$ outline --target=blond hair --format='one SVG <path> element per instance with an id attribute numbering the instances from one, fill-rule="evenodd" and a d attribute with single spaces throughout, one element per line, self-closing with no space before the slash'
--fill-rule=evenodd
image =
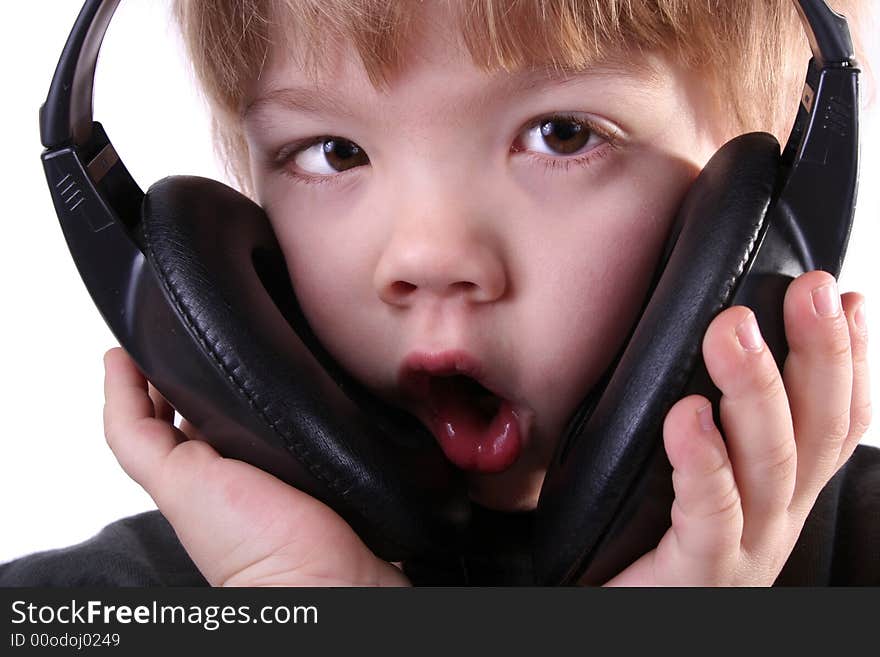
<path id="1" fill-rule="evenodd" d="M 705 77 L 720 108 L 727 112 L 736 131 L 765 130 L 784 140 L 793 116 L 810 52 L 792 0 L 428 0 L 450 3 L 461 37 L 476 66 L 488 72 L 543 66 L 576 71 L 623 53 L 658 52 Z M 211 109 L 217 148 L 231 175 L 246 192 L 250 189 L 247 146 L 240 124 L 248 87 L 258 78 L 272 48 L 284 48 L 316 77 L 327 63 L 327 44 L 348 44 L 357 53 L 372 84 L 379 90 L 405 67 L 409 34 L 424 5 L 413 0 L 174 0 L 174 11 L 195 73 Z M 845 15 L 856 11 L 861 0 L 838 0 L 832 4 Z"/>

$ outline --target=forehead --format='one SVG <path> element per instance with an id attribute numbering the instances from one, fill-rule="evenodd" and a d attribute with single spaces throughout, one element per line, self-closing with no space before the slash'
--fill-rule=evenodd
<path id="1" fill-rule="evenodd" d="M 540 69 L 528 69 L 511 73 L 501 72 L 489 74 L 472 68 L 468 76 L 438 65 L 432 72 L 427 65 L 418 73 L 400 77 L 386 94 L 378 92 L 361 76 L 338 75 L 329 80 L 312 81 L 299 74 L 295 66 L 266 79 L 266 89 L 260 91 L 246 106 L 244 116 L 247 121 L 259 122 L 275 112 L 290 112 L 318 116 L 332 116 L 354 120 L 361 118 L 372 104 L 371 97 L 378 103 L 396 99 L 402 102 L 409 98 L 429 107 L 430 111 L 440 113 L 455 111 L 465 115 L 502 100 L 510 100 L 549 89 L 557 92 L 589 83 L 612 83 L 617 89 L 645 92 L 656 80 L 656 76 L 645 76 L 643 72 L 605 66 L 575 73 L 562 73 Z"/>
<path id="2" fill-rule="evenodd" d="M 579 89 L 586 95 L 601 92 L 621 101 L 636 94 L 649 95 L 657 93 L 668 78 L 668 65 L 659 55 L 646 55 L 637 59 L 623 56 L 611 57 L 580 70 L 542 64 L 528 65 L 512 71 L 480 69 L 472 60 L 466 48 L 457 39 L 438 37 L 414 44 L 407 54 L 406 63 L 380 88 L 371 81 L 360 58 L 353 49 L 328 48 L 320 68 L 308 68 L 300 55 L 279 49 L 271 54 L 263 71 L 242 109 L 245 121 L 258 127 L 284 113 L 318 117 L 331 117 L 364 122 L 382 120 L 382 110 L 389 114 L 418 111 L 421 120 L 426 122 L 455 114 L 463 121 L 469 116 L 496 110 L 498 106 L 534 95 L 569 91 L 569 97 Z"/>
<path id="3" fill-rule="evenodd" d="M 513 66 L 478 62 L 464 41 L 459 18 L 451 2 L 420 2 L 405 30 L 396 30 L 397 36 L 375 39 L 375 49 L 354 48 L 353 40 L 332 36 L 332 31 L 319 33 L 299 31 L 290 21 L 277 21 L 270 48 L 260 72 L 240 106 L 245 115 L 254 120 L 267 110 L 286 109 L 313 114 L 353 115 L 365 99 L 380 96 L 404 98 L 408 89 L 432 94 L 440 104 L 458 95 L 467 102 L 450 104 L 464 110 L 476 109 L 493 98 L 507 97 L 531 91 L 551 82 L 560 87 L 581 81 L 585 78 L 612 80 L 625 84 L 637 78 L 641 85 L 656 80 L 661 56 L 654 54 L 639 54 L 608 48 L 602 56 L 592 57 L 588 66 L 574 66 L 559 60 L 548 62 L 539 57 Z M 368 61 L 375 51 L 382 51 L 377 57 L 387 64 L 381 72 L 381 79 L 376 80 L 375 61 Z"/>

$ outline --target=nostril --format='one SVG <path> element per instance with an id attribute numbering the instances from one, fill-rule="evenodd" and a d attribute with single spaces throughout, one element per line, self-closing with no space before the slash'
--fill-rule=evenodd
<path id="1" fill-rule="evenodd" d="M 478 287 L 475 283 L 467 281 L 462 281 L 454 283 L 450 286 L 453 292 L 469 293 L 474 289 Z"/>
<path id="2" fill-rule="evenodd" d="M 416 285 L 410 283 L 405 281 L 395 281 L 391 286 L 390 290 L 393 295 L 398 296 L 402 296 L 406 295 L 416 289 Z"/>
<path id="3" fill-rule="evenodd" d="M 490 290 L 486 290 L 479 284 L 471 281 L 463 280 L 447 283 L 436 283 L 431 280 L 426 280 L 421 284 L 415 284 L 405 280 L 395 280 L 382 287 L 379 287 L 379 297 L 387 303 L 394 304 L 408 303 L 412 301 L 416 292 L 421 289 L 439 297 L 458 297 L 474 302 L 490 301 L 500 295 L 494 293 Z"/>

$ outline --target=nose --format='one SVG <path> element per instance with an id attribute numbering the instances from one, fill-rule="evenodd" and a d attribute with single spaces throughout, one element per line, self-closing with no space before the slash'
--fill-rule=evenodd
<path id="1" fill-rule="evenodd" d="M 444 298 L 459 298 L 474 303 L 491 302 L 503 296 L 507 287 L 507 276 L 501 249 L 484 227 L 471 225 L 464 216 L 452 217 L 447 211 L 431 216 L 413 215 L 396 223 L 377 265 L 373 281 L 378 295 L 386 303 L 397 306 L 407 306 L 424 297 Z"/>

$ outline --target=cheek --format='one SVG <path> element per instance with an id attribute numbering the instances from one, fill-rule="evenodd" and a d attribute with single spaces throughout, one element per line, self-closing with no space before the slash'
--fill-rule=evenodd
<path id="1" fill-rule="evenodd" d="M 606 186 L 590 186 L 590 191 L 580 192 L 573 203 L 551 205 L 547 211 L 554 219 L 540 237 L 536 234 L 529 237 L 532 250 L 541 245 L 524 277 L 532 282 L 529 289 L 532 309 L 531 337 L 525 344 L 533 345 L 528 387 L 540 394 L 558 423 L 568 416 L 596 382 L 622 346 L 640 312 L 668 232 L 682 198 L 697 173 L 693 164 L 648 151 L 629 161 L 628 175 L 608 175 Z"/>
<path id="2" fill-rule="evenodd" d="M 296 203 L 275 202 L 266 206 L 289 270 L 291 281 L 304 314 L 323 345 L 343 367 L 362 380 L 375 376 L 375 362 L 368 362 L 367 356 L 384 358 L 381 341 L 370 319 L 369 310 L 375 296 L 371 276 L 374 250 L 367 234 L 358 228 L 368 222 L 352 220 L 361 215 L 349 205 L 344 207 L 333 202 L 317 203 L 297 194 Z M 369 343 L 371 350 L 363 348 Z"/>
<path id="3" fill-rule="evenodd" d="M 652 268 L 653 257 L 639 259 L 640 253 L 618 248 L 610 251 L 616 257 L 608 257 L 599 262 L 584 262 L 570 268 L 542 298 L 534 315 L 544 319 L 532 323 L 532 337 L 525 343 L 532 346 L 531 365 L 525 375 L 530 380 L 527 387 L 543 398 L 538 404 L 545 404 L 551 418 L 557 423 L 568 417 L 610 364 L 636 319 L 646 292 Z"/>

